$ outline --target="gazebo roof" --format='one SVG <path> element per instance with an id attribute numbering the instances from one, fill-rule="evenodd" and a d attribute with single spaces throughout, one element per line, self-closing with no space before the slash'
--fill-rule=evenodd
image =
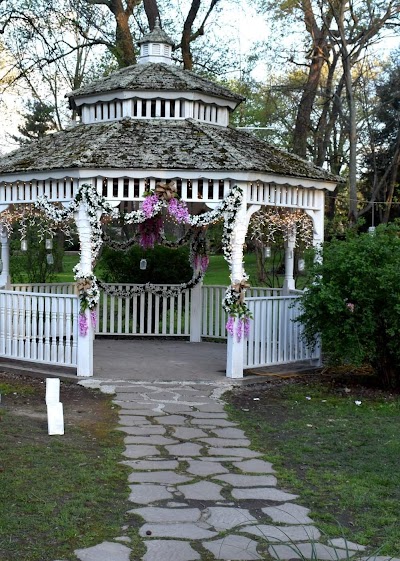
<path id="1" fill-rule="evenodd" d="M 260 172 L 300 178 L 337 182 L 340 178 L 294 155 L 259 140 L 249 133 L 229 127 L 206 124 L 192 119 L 175 120 L 155 119 L 136 119 L 126 118 L 119 121 L 77 125 L 64 131 L 52 134 L 0 158 L 0 174 L 65 169 L 151 169 L 241 172 Z"/>
<path id="2" fill-rule="evenodd" d="M 68 94 L 71 109 L 74 105 L 74 98 L 90 96 L 96 94 L 102 94 L 115 91 L 145 91 L 174 92 L 193 91 L 233 101 L 239 105 L 245 98 L 216 83 L 210 81 L 191 71 L 185 70 L 172 64 L 158 63 L 143 63 L 121 69 L 107 76 L 80 88 Z"/>

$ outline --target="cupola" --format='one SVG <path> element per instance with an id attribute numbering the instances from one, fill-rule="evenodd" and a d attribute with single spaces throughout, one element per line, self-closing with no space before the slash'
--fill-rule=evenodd
<path id="1" fill-rule="evenodd" d="M 140 47 L 140 54 L 138 58 L 138 63 L 141 64 L 150 62 L 153 63 L 159 63 L 172 64 L 172 48 L 174 43 L 170 37 L 161 29 L 159 19 L 157 18 L 153 30 L 137 42 Z"/>

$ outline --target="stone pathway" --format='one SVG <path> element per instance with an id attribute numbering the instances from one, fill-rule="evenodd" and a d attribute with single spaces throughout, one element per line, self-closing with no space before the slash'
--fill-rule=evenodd
<path id="1" fill-rule="evenodd" d="M 295 503 L 297 495 L 278 488 L 272 465 L 261 458 L 261 454 L 249 448 L 249 442 L 242 430 L 228 420 L 219 397 L 227 388 L 227 384 L 176 382 L 100 382 L 92 379 L 81 384 L 100 387 L 105 393 L 115 393 L 115 402 L 120 408 L 120 428 L 126 435 L 123 463 L 130 467 L 129 483 L 132 508 L 127 512 L 140 517 L 139 532 L 147 549 L 141 561 L 158 561 L 291 559 L 338 560 L 350 558 L 372 561 L 373 557 L 362 557 L 363 547 L 340 539 L 325 541 L 309 516 L 308 509 Z M 131 548 L 126 526 L 113 541 L 74 551 L 79 561 L 131 561 L 140 559 Z"/>

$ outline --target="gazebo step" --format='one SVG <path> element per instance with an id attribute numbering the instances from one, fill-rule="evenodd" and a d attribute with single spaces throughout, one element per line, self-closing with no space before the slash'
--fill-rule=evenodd
<path id="1" fill-rule="evenodd" d="M 56 366 L 25 361 L 16 360 L 5 358 L 0 358 L 0 370 L 14 373 L 22 375 L 27 375 L 41 378 L 50 377 L 55 377 L 65 381 L 74 382 L 79 382 L 80 380 L 76 373 L 76 368 Z"/>

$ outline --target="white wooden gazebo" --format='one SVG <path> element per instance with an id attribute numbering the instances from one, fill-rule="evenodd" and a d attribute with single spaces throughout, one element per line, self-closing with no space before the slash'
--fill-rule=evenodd
<path id="1" fill-rule="evenodd" d="M 311 218 L 314 226 L 313 241 L 316 246 L 323 241 L 324 221 L 324 191 L 335 189 L 337 178 L 298 157 L 270 146 L 248 133 L 229 127 L 229 114 L 243 101 L 242 97 L 192 72 L 181 69 L 172 60 L 172 40 L 156 25 L 155 29 L 141 40 L 138 64 L 118 71 L 69 94 L 70 107 L 80 116 L 80 121 L 63 131 L 49 136 L 0 158 L 0 210 L 4 211 L 11 205 L 34 203 L 45 194 L 49 202 L 57 202 L 66 207 L 72 203 L 80 242 L 80 272 L 86 277 L 92 274 L 93 248 L 93 225 L 85 201 L 75 199 L 82 185 L 89 185 L 113 207 L 143 201 L 143 193 L 161 183 L 174 182 L 181 200 L 213 209 L 221 204 L 234 187 L 239 187 L 242 195 L 231 238 L 231 279 L 233 284 L 243 281 L 243 247 L 251 215 L 264 206 L 304 210 Z M 7 232 L 3 227 L 1 239 L 2 270 L 0 284 L 5 289 L 0 292 L 0 357 L 4 357 L 76 367 L 78 376 L 93 376 L 93 327 L 89 321 L 87 335 L 80 334 L 77 326 L 78 298 L 72 294 L 57 295 L 58 300 L 48 304 L 42 299 L 34 302 L 35 291 L 25 292 L 27 300 L 22 303 L 23 294 L 9 286 L 9 264 Z M 246 342 L 228 334 L 226 376 L 242 377 Z M 293 277 L 293 239 L 286 242 L 286 268 L 284 289 L 286 293 L 295 288 Z M 201 315 L 201 301 L 196 297 L 201 287 L 195 287 L 191 306 L 192 315 Z M 191 341 L 201 341 L 201 331 L 192 320 Z M 52 326 L 50 319 L 62 312 L 63 316 Z M 255 316 L 254 323 L 265 321 Z"/>

